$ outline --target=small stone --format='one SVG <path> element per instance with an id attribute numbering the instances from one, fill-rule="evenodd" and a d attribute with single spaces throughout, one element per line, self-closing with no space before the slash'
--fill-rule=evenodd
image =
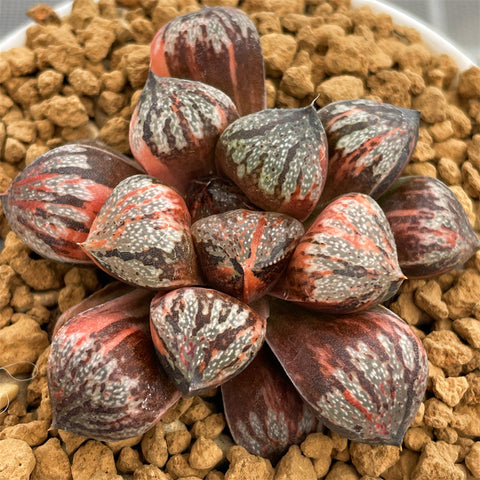
<path id="1" fill-rule="evenodd" d="M 68 456 L 62 447 L 59 438 L 51 438 L 45 443 L 34 450 L 34 454 L 36 459 L 36 464 L 32 474 L 31 480 L 49 480 L 53 479 L 58 480 L 72 480 L 71 468 Z"/>
<path id="2" fill-rule="evenodd" d="M 191 429 L 191 433 L 194 437 L 198 437 L 202 436 L 206 438 L 215 438 L 222 433 L 226 425 L 225 417 L 224 417 L 223 413 L 215 413 L 208 416 L 204 419 L 198 421 L 194 423 Z"/>
<path id="3" fill-rule="evenodd" d="M 222 451 L 213 440 L 203 437 L 199 437 L 192 445 L 189 457 L 189 463 L 192 468 L 199 469 L 211 469 L 217 465 L 222 460 L 223 456 Z"/>
<path id="4" fill-rule="evenodd" d="M 63 127 L 79 127 L 87 122 L 89 118 L 84 106 L 77 95 L 72 95 L 65 97 L 58 95 L 56 95 L 48 100 L 47 101 L 45 111 L 46 117 L 56 125 Z"/>
<path id="5" fill-rule="evenodd" d="M 134 89 L 141 88 L 143 87 L 148 76 L 150 56 L 150 45 L 138 45 L 136 49 L 128 54 L 126 58 L 126 66 L 125 71 L 129 82 Z"/>
<path id="6" fill-rule="evenodd" d="M 19 389 L 18 384 L 10 382 L 2 382 L 0 385 L 0 412 L 2 412 L 6 406 L 8 408 L 9 404 L 15 399 L 18 393 Z"/>
<path id="7" fill-rule="evenodd" d="M 34 454 L 31 448 L 26 442 L 17 439 L 9 438 L 10 439 L 0 440 L 0 480 L 29 480 L 36 463 Z"/>
<path id="8" fill-rule="evenodd" d="M 428 315 L 437 320 L 443 320 L 448 318 L 448 307 L 442 300 L 442 291 L 440 285 L 434 280 L 429 280 L 425 285 L 417 289 L 415 293 L 415 304 L 419 307 L 428 314 Z"/>
<path id="9" fill-rule="evenodd" d="M 80 446 L 73 456 L 72 467 L 72 475 L 74 480 L 91 480 L 91 477 L 97 472 L 102 472 L 108 474 L 117 474 L 113 452 L 107 446 L 100 442 L 95 440 L 90 440 L 81 446 Z"/>
<path id="10" fill-rule="evenodd" d="M 27 423 L 22 423 L 4 428 L 0 433 L 0 439 L 10 438 L 14 438 L 25 441 L 31 447 L 37 446 L 45 442 L 48 436 L 48 430 L 51 423 L 43 420 L 35 420 Z"/>
<path id="11" fill-rule="evenodd" d="M 445 120 L 442 122 L 438 122 L 432 125 L 429 129 L 429 131 L 436 142 L 441 142 L 447 139 L 452 136 L 454 132 L 452 124 L 450 120 Z"/>
<path id="12" fill-rule="evenodd" d="M 113 451 L 114 455 L 118 454 L 123 448 L 128 447 L 133 447 L 140 443 L 143 437 L 143 435 L 139 435 L 137 436 L 131 437 L 126 439 L 108 442 L 105 442 L 108 447 Z"/>
<path id="13" fill-rule="evenodd" d="M 35 363 L 40 355 L 48 345 L 48 335 L 39 325 L 35 320 L 27 317 L 15 323 L 0 330 L 0 365 L 7 365 L 14 364 L 9 367 L 10 374 L 14 375 L 20 373 L 31 371 L 32 367 L 31 363 Z"/>
<path id="14" fill-rule="evenodd" d="M 310 458 L 319 459 L 325 457 L 330 457 L 333 449 L 333 442 L 331 438 L 319 432 L 315 432 L 308 435 L 304 441 L 300 445 L 303 454 Z"/>
<path id="15" fill-rule="evenodd" d="M 193 401 L 186 411 L 180 416 L 180 420 L 187 425 L 191 425 L 196 422 L 207 418 L 210 414 L 214 413 L 214 405 L 206 401 L 199 397 L 194 397 Z"/>
<path id="16" fill-rule="evenodd" d="M 480 404 L 475 404 L 473 405 L 459 405 L 455 407 L 453 418 L 451 426 L 456 429 L 460 436 L 480 437 Z"/>
<path id="17" fill-rule="evenodd" d="M 422 119 L 426 122 L 432 124 L 444 121 L 447 117 L 447 108 L 448 106 L 447 101 L 443 93 L 439 88 L 432 86 L 427 86 L 421 94 L 414 98 L 412 104 L 413 108 L 420 110 Z"/>
<path id="18" fill-rule="evenodd" d="M 446 378 L 442 377 L 433 377 L 433 390 L 436 396 L 442 401 L 449 406 L 452 407 L 456 406 L 460 401 L 468 388 L 468 380 L 464 377 L 450 377 Z"/>
<path id="19" fill-rule="evenodd" d="M 449 425 L 453 418 L 453 413 L 452 408 L 447 405 L 436 398 L 431 398 L 425 401 L 425 407 L 424 422 L 427 426 L 435 428 L 444 428 Z"/>
<path id="20" fill-rule="evenodd" d="M 294 37 L 290 35 L 275 33 L 264 35 L 260 38 L 267 74 L 273 77 L 281 77 L 290 65 L 294 59 L 297 47 L 297 44 Z"/>
<path id="21" fill-rule="evenodd" d="M 140 459 L 140 455 L 139 452 L 131 447 L 123 447 L 120 451 L 116 463 L 117 470 L 121 473 L 132 473 L 136 470 L 142 467 L 143 463 Z"/>
<path id="22" fill-rule="evenodd" d="M 426 444 L 432 441 L 432 437 L 426 429 L 422 427 L 413 427 L 409 428 L 405 434 L 404 441 L 405 446 L 409 449 L 416 452 L 420 452 Z"/>
<path id="23" fill-rule="evenodd" d="M 407 322 L 411 325 L 416 325 L 422 321 L 425 317 L 425 313 L 415 304 L 414 299 L 414 291 L 406 291 L 400 293 L 395 301 L 391 304 L 389 308 Z"/>
<path id="24" fill-rule="evenodd" d="M 184 477 L 191 476 L 197 476 L 203 478 L 207 474 L 208 470 L 195 469 L 189 465 L 189 454 L 178 454 L 170 457 L 166 465 L 165 470 L 174 478 Z"/>
<path id="25" fill-rule="evenodd" d="M 100 83 L 97 77 L 91 72 L 83 69 L 77 68 L 71 72 L 68 76 L 68 81 L 74 88 L 77 94 L 82 95 L 93 96 L 98 94 L 100 90 Z"/>
<path id="26" fill-rule="evenodd" d="M 435 158 L 439 159 L 445 157 L 449 158 L 456 162 L 459 165 L 465 161 L 467 153 L 467 144 L 463 141 L 456 138 L 450 138 L 442 142 L 434 143 Z"/>
<path id="27" fill-rule="evenodd" d="M 364 97 L 364 86 L 362 80 L 357 77 L 350 75 L 339 75 L 326 80 L 320 84 L 317 88 L 318 97 L 317 102 L 319 105 L 324 106 L 330 103 L 342 100 L 356 99 Z"/>
<path id="28" fill-rule="evenodd" d="M 449 158 L 445 157 L 441 157 L 437 164 L 437 168 L 439 175 L 440 179 L 444 181 L 448 185 L 453 185 L 460 184 L 462 179 L 462 174 L 458 164 Z"/>
<path id="29" fill-rule="evenodd" d="M 273 480 L 274 470 L 269 460 L 250 454 L 242 447 L 238 446 L 234 446 L 229 451 L 227 457 L 230 462 L 230 466 L 225 474 L 225 480 Z"/>
<path id="30" fill-rule="evenodd" d="M 163 472 L 157 467 L 151 464 L 149 465 L 144 465 L 135 470 L 133 474 L 133 480 L 171 480 L 172 478 L 171 476 Z"/>
<path id="31" fill-rule="evenodd" d="M 455 429 L 454 429 L 450 427 L 444 427 L 446 428 L 438 429 L 434 429 L 434 433 L 437 440 L 440 440 L 450 444 L 454 444 L 458 439 L 458 434 Z"/>
<path id="32" fill-rule="evenodd" d="M 472 475 L 476 478 L 480 478 L 480 441 L 476 441 L 472 446 L 469 452 L 465 458 L 465 464 L 469 470 Z"/>
<path id="33" fill-rule="evenodd" d="M 175 455 L 183 452 L 187 450 L 190 445 L 192 436 L 190 432 L 186 429 L 166 433 L 165 438 L 167 445 L 169 455 Z"/>
<path id="34" fill-rule="evenodd" d="M 362 475 L 366 475 L 379 476 L 399 460 L 400 451 L 398 446 L 381 445 L 375 446 L 354 442 L 350 442 L 350 448 L 351 460 L 357 471 Z"/>
<path id="35" fill-rule="evenodd" d="M 337 461 L 332 467 L 329 473 L 325 478 L 325 480 L 359 480 L 360 476 L 352 465 L 347 464 L 342 461 Z"/>
<path id="36" fill-rule="evenodd" d="M 474 98 L 480 96 L 480 68 L 477 66 L 473 66 L 461 73 L 458 87 L 458 91 L 459 95 L 466 99 Z"/>
<path id="37" fill-rule="evenodd" d="M 168 451 L 163 426 L 161 422 L 158 422 L 155 426 L 145 433 L 141 442 L 141 450 L 146 460 L 150 463 L 160 468 L 164 466 L 168 459 Z"/>
<path id="38" fill-rule="evenodd" d="M 442 331 L 433 331 L 425 338 L 423 342 L 429 358 L 435 365 L 440 367 L 449 375 L 458 375 L 462 369 L 462 365 L 466 363 L 472 358 L 473 354 L 472 349 L 462 343 L 454 332 L 444 330 Z"/>
<path id="39" fill-rule="evenodd" d="M 292 445 L 284 456 L 280 460 L 277 465 L 274 477 L 274 480 L 316 480 L 317 478 L 316 472 L 310 459 L 302 455 L 300 448 L 296 445 Z"/>
<path id="40" fill-rule="evenodd" d="M 415 469 L 412 475 L 412 480 L 464 480 L 464 475 L 462 471 L 446 453 L 440 444 L 443 442 L 431 442 L 426 444 Z"/>

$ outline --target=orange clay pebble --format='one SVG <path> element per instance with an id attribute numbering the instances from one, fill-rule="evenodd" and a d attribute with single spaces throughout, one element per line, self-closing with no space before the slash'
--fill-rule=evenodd
<path id="1" fill-rule="evenodd" d="M 0 440 L 0 464 L 2 467 L 1 474 L 4 479 L 29 480 L 31 472 L 33 471 L 36 462 L 35 457 L 31 448 L 25 441 L 13 438 L 9 438 L 4 440 Z"/>
<path id="2" fill-rule="evenodd" d="M 38 479 L 55 478 L 55 480 L 71 480 L 72 476 L 70 462 L 67 454 L 62 447 L 59 438 L 51 438 L 48 441 L 34 449 L 35 461 L 36 459 L 35 467 L 32 474 L 32 479 Z"/>
<path id="3" fill-rule="evenodd" d="M 379 476 L 399 460 L 400 448 L 396 446 L 386 445 L 379 445 L 377 446 L 364 444 L 356 442 L 350 442 L 350 450 L 351 460 L 357 471 L 362 475 Z"/>

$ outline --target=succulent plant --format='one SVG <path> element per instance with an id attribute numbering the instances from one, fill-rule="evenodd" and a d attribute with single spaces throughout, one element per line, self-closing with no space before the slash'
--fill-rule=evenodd
<path id="1" fill-rule="evenodd" d="M 81 176 L 63 184 L 65 211 L 75 211 L 80 193 L 89 192 L 88 220 L 80 225 L 83 236 L 70 240 L 66 252 L 76 241 L 110 275 L 138 288 L 112 286 L 61 317 L 53 339 L 47 372 L 55 426 L 102 440 L 116 440 L 139 434 L 149 428 L 182 393 L 189 396 L 221 384 L 226 415 L 234 439 L 252 452 L 275 458 L 321 424 L 359 442 L 398 445 L 416 413 L 426 389 L 427 367 L 424 347 L 407 324 L 383 306 L 410 273 L 444 271 L 466 260 L 479 247 L 463 210 L 452 199 L 447 188 L 437 181 L 402 179 L 377 202 L 368 194 L 380 195 L 403 168 L 415 144 L 418 114 L 375 102 L 360 101 L 346 108 L 332 107 L 344 120 L 326 119 L 327 137 L 321 122 L 329 107 L 319 115 L 312 105 L 294 110 L 262 110 L 239 118 L 232 100 L 221 91 L 197 81 L 161 77 L 151 72 L 132 118 L 130 136 L 132 152 L 150 175 L 138 174 L 136 169 L 110 187 L 86 189 Z M 44 198 L 37 209 L 27 203 L 33 199 L 22 186 L 32 184 L 42 193 L 50 180 L 27 168 L 4 199 L 6 207 L 33 226 L 45 221 Z M 203 30 L 213 37 L 200 40 L 214 66 L 227 64 L 239 68 L 241 54 L 222 48 L 216 51 L 216 37 L 205 25 L 211 10 L 187 18 L 192 34 Z M 170 48 L 177 52 L 185 39 L 183 21 L 166 27 L 156 38 L 151 68 L 164 62 L 170 73 Z M 327 152 L 344 152 L 342 145 L 355 151 L 337 171 L 349 165 L 362 175 L 341 185 L 327 185 L 327 196 L 321 200 L 323 188 L 336 174 L 327 178 Z M 434 233 L 433 258 L 420 251 L 411 265 L 396 253 L 404 251 L 402 236 L 407 231 L 405 245 L 416 243 L 425 250 Z M 53 231 L 42 237 L 40 254 L 46 255 L 60 243 Z M 320 201 L 320 212 L 304 235 L 302 225 Z M 368 175 L 371 169 L 361 167 L 371 156 L 384 173 Z M 420 216 L 406 231 L 402 208 Z M 237 185 L 232 189 L 228 181 L 204 180 L 206 174 L 226 176 Z M 250 88 L 258 106 L 264 103 L 264 89 Z M 18 235 L 28 243 L 31 231 L 17 228 Z M 376 119 L 372 129 L 362 124 L 361 118 Z M 66 163 L 70 162 L 76 146 L 66 148 Z M 170 44 L 165 39 L 177 29 L 179 37 Z M 355 142 L 347 141 L 349 128 L 355 131 Z M 327 198 L 343 188 L 356 190 Z M 189 187 L 189 211 L 183 197 Z M 259 394 L 248 399 L 248 388 Z M 82 162 L 92 169 L 82 152 Z M 236 12 L 227 11 L 230 22 Z"/>

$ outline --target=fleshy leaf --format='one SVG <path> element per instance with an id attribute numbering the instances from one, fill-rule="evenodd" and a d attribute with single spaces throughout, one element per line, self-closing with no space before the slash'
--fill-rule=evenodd
<path id="1" fill-rule="evenodd" d="M 76 434 L 103 441 L 115 441 L 141 435 L 153 426 L 173 403 L 180 398 L 180 394 L 158 363 L 150 336 L 148 318 L 151 293 L 137 288 L 132 292 L 81 313 L 70 319 L 54 336 L 48 361 L 48 383 L 53 416 L 53 427 L 63 429 Z"/>
<path id="2" fill-rule="evenodd" d="M 291 109 L 268 109 L 240 118 L 227 127 L 220 137 L 216 149 L 216 162 L 218 170 L 237 184 L 251 201 L 262 209 L 288 214 L 302 221 L 308 217 L 317 203 L 325 183 L 327 164 L 327 144 L 324 130 L 314 107 L 311 105 L 303 108 Z"/>
<path id="3" fill-rule="evenodd" d="M 420 112 L 372 100 L 357 99 L 334 102 L 324 107 L 318 113 L 326 132 L 329 148 L 329 158 L 327 182 L 320 201 L 324 204 L 339 195 L 352 192 L 364 193 L 376 198 L 386 191 L 404 169 L 411 157 L 417 142 L 420 118 Z"/>
<path id="4" fill-rule="evenodd" d="M 195 81 L 161 77 L 150 72 L 131 118 L 129 135 L 130 147 L 133 155 L 149 174 L 184 193 L 191 180 L 212 173 L 214 168 L 214 153 L 217 140 L 227 125 L 238 118 L 238 113 L 231 99 L 221 91 L 208 85 Z"/>
<path id="5" fill-rule="evenodd" d="M 332 430 L 350 439 L 364 443 L 400 445 L 404 435 L 414 418 L 425 394 L 428 374 L 428 363 L 426 353 L 420 340 L 406 323 L 386 308 L 379 306 L 369 310 L 341 316 L 334 316 L 309 311 L 283 302 L 273 305 L 267 331 L 267 341 L 293 383 L 306 402 L 312 407 L 322 423 Z"/>
<path id="6" fill-rule="evenodd" d="M 397 244 L 399 262 L 403 272 L 410 278 L 418 278 L 435 276 L 461 266 L 480 248 L 480 243 L 461 204 L 452 191 L 438 179 L 424 176 L 410 176 L 399 179 L 386 194 L 378 200 L 389 222 Z"/>
<path id="7" fill-rule="evenodd" d="M 245 448 L 252 454 L 266 457 L 275 462 L 282 456 L 291 445 L 303 441 L 306 435 L 318 429 L 318 422 L 311 410 L 299 395 L 275 358 L 268 346 L 264 345 L 253 361 L 246 369 L 222 386 L 222 393 L 225 415 L 234 441 Z"/>
<path id="8" fill-rule="evenodd" d="M 265 70 L 259 35 L 253 23 L 245 13 L 233 7 L 215 6 L 217 7 L 205 7 L 198 11 L 179 16 L 169 21 L 156 34 L 151 45 L 151 70 L 160 76 L 184 78 L 200 81 L 213 86 L 225 92 L 235 103 L 241 116 L 266 108 Z"/>
<path id="9" fill-rule="evenodd" d="M 80 142 L 57 147 L 38 157 L 23 170 L 13 181 L 5 194 L 1 197 L 4 213 L 11 228 L 26 245 L 38 254 L 50 260 L 73 263 L 92 263 L 88 257 L 77 244 L 86 239 L 92 223 L 101 207 L 113 189 L 121 180 L 141 172 L 141 168 L 136 162 L 98 142 Z"/>
<path id="10" fill-rule="evenodd" d="M 82 246 L 100 268 L 116 278 L 136 286 L 167 290 L 182 286 L 202 283 L 199 277 L 194 248 L 190 233 L 190 215 L 183 199 L 176 191 L 164 185 L 154 178 L 147 175 L 135 175 L 124 180 L 115 188 L 101 209 L 93 224 L 88 237 Z"/>
<path id="11" fill-rule="evenodd" d="M 330 203 L 320 214 L 300 241 L 293 254 L 284 277 L 275 288 L 275 295 L 290 301 L 301 303 L 310 308 L 331 313 L 347 313 L 365 309 L 387 300 L 396 292 L 405 277 L 399 267 L 395 242 L 387 220 L 379 205 L 369 196 L 358 193 L 342 195 Z"/>
<path id="12" fill-rule="evenodd" d="M 266 320 L 247 305 L 234 298 L 216 290 L 193 287 L 187 287 L 172 291 L 164 295 L 158 293 L 151 303 L 151 332 L 159 359 L 166 371 L 184 395 L 195 395 L 225 382 L 245 368 L 260 349 L 265 337 Z"/>
<path id="13" fill-rule="evenodd" d="M 292 217 L 272 212 L 262 212 L 240 209 L 204 218 L 194 223 L 191 231 L 200 264 L 208 282 L 211 286 L 227 293 L 247 303 L 264 295 L 277 279 L 284 269 L 292 253 L 304 231 L 302 224 Z"/>

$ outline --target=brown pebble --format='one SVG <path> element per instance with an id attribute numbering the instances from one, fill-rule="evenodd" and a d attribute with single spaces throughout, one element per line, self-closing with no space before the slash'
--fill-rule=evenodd
<path id="1" fill-rule="evenodd" d="M 468 380 L 464 377 L 450 377 L 446 378 L 442 377 L 433 377 L 433 391 L 438 399 L 439 399 L 449 406 L 452 407 L 456 406 L 462 398 L 468 387 Z"/>
<path id="2" fill-rule="evenodd" d="M 445 157 L 441 157 L 437 164 L 437 168 L 439 175 L 440 179 L 444 181 L 447 185 L 451 185 L 460 184 L 462 179 L 462 174 L 458 165 L 458 164 L 449 158 Z"/>
<path id="3" fill-rule="evenodd" d="M 99 139 L 112 147 L 121 153 L 128 153 L 130 150 L 128 137 L 129 129 L 129 122 L 125 119 L 117 116 L 109 119 L 101 128 L 99 134 Z"/>
<path id="4" fill-rule="evenodd" d="M 19 424 L 4 428 L 0 433 L 0 439 L 10 438 L 14 438 L 25 441 L 27 443 L 32 447 L 42 444 L 48 438 L 48 430 L 51 423 L 43 420 L 36 420 L 28 423 L 19 423 Z"/>
<path id="5" fill-rule="evenodd" d="M 350 465 L 341 461 L 336 461 L 338 462 L 334 463 L 328 474 L 325 478 L 325 480 L 359 480 L 360 476 L 352 465 Z"/>
<path id="6" fill-rule="evenodd" d="M 98 94 L 100 90 L 100 83 L 97 77 L 91 72 L 87 70 L 83 69 L 77 68 L 68 75 L 68 79 L 69 83 L 73 86 L 77 94 L 82 95 L 93 96 Z"/>
<path id="7" fill-rule="evenodd" d="M 476 404 L 472 405 L 459 405 L 455 407 L 452 423 L 452 427 L 456 429 L 459 435 L 476 437 L 480 436 L 480 404 Z"/>
<path id="8" fill-rule="evenodd" d="M 449 457 L 448 453 L 443 447 L 442 442 L 430 442 L 426 444 L 415 469 L 412 474 L 412 480 L 464 480 L 464 475 L 460 468 L 454 464 L 454 460 Z"/>
<path id="9" fill-rule="evenodd" d="M 168 459 L 168 451 L 162 422 L 158 422 L 154 427 L 144 434 L 141 443 L 141 448 L 143 455 L 148 462 L 160 468 L 164 466 Z"/>
<path id="10" fill-rule="evenodd" d="M 215 438 L 222 433 L 226 425 L 225 417 L 223 413 L 215 413 L 206 417 L 205 419 L 195 422 L 191 428 L 191 434 L 195 437 L 199 437 L 201 436 L 212 439 Z"/>
<path id="11" fill-rule="evenodd" d="M 430 398 L 425 401 L 425 408 L 424 421 L 425 425 L 435 428 L 444 428 L 449 425 L 453 418 L 453 413 L 452 408 L 436 398 Z"/>
<path id="12" fill-rule="evenodd" d="M 461 73 L 459 81 L 458 90 L 459 95 L 467 99 L 476 97 L 480 96 L 480 68 L 477 66 L 473 66 Z"/>
<path id="13" fill-rule="evenodd" d="M 52 479 L 59 480 L 71 480 L 72 478 L 70 462 L 68 456 L 62 447 L 59 438 L 52 438 L 35 449 L 34 453 L 36 460 L 36 464 L 30 480 L 48 480 Z"/>
<path id="14" fill-rule="evenodd" d="M 294 59 L 297 47 L 297 44 L 294 37 L 290 35 L 271 33 L 272 34 L 263 35 L 260 40 L 264 57 L 267 74 L 273 77 L 281 77 L 290 65 Z"/>
<path id="15" fill-rule="evenodd" d="M 297 445 L 292 445 L 284 456 L 280 460 L 277 465 L 275 471 L 274 480 L 316 480 L 317 476 L 311 460 L 303 455 L 300 449 Z"/>
<path id="16" fill-rule="evenodd" d="M 132 473 L 136 470 L 142 467 L 143 464 L 140 458 L 139 452 L 131 447 L 123 447 L 120 451 L 117 458 L 116 462 L 116 466 L 117 470 L 121 473 Z"/>
<path id="17" fill-rule="evenodd" d="M 455 285 L 444 294 L 444 301 L 446 302 L 449 309 L 449 316 L 453 319 L 468 317 L 477 303 L 480 303 L 480 272 L 470 268 L 461 272 Z"/>
<path id="18" fill-rule="evenodd" d="M 207 474 L 208 470 L 195 469 L 189 465 L 189 453 L 184 454 L 179 454 L 171 456 L 168 461 L 166 465 L 165 470 L 174 478 L 189 476 L 198 476 L 202 478 Z"/>
<path id="19" fill-rule="evenodd" d="M 171 476 L 163 472 L 157 467 L 151 464 L 149 465 L 144 465 L 135 470 L 133 474 L 133 480 L 171 480 L 172 478 Z"/>
<path id="20" fill-rule="evenodd" d="M 428 86 L 421 94 L 414 98 L 412 103 L 412 107 L 421 111 L 421 118 L 428 123 L 433 124 L 444 121 L 447 117 L 447 109 L 448 105 L 445 97 L 443 93 L 439 88 L 432 86 Z"/>
<path id="21" fill-rule="evenodd" d="M 29 362 L 35 362 L 48 345 L 48 337 L 46 332 L 42 330 L 36 321 L 32 319 L 26 318 L 0 330 L 0 365 L 8 365 L 16 363 L 9 368 L 9 372 L 13 375 L 19 373 L 31 371 L 32 367 Z"/>
<path id="22" fill-rule="evenodd" d="M 81 445 L 73 455 L 72 466 L 72 475 L 75 480 L 91 480 L 91 478 L 95 472 L 101 472 L 109 474 L 117 474 L 113 452 L 107 446 L 100 442 L 95 440 L 88 440 L 85 444 Z"/>
<path id="23" fill-rule="evenodd" d="M 135 50 L 128 54 L 126 58 L 126 65 L 125 70 L 128 81 L 134 89 L 142 88 L 146 81 L 149 72 L 150 50 L 150 45 L 137 45 Z"/>
<path id="24" fill-rule="evenodd" d="M 480 478 L 480 441 L 476 441 L 472 446 L 469 452 L 465 458 L 465 464 L 469 470 L 472 475 L 476 478 Z"/>
<path id="25" fill-rule="evenodd" d="M 230 462 L 230 466 L 225 474 L 225 480 L 273 480 L 274 470 L 269 460 L 250 454 L 241 446 L 234 446 L 229 451 L 227 457 Z"/>
<path id="26" fill-rule="evenodd" d="M 310 458 L 319 459 L 325 457 L 330 457 L 332 452 L 334 443 L 330 437 L 319 432 L 309 434 L 306 438 L 301 444 L 301 449 L 304 455 Z"/>
<path id="27" fill-rule="evenodd" d="M 84 106 L 77 95 L 72 95 L 65 97 L 58 95 L 56 95 L 46 101 L 45 116 L 56 125 L 63 127 L 67 126 L 72 127 L 78 127 L 84 124 L 88 121 L 88 116 Z"/>
<path id="28" fill-rule="evenodd" d="M 442 291 L 439 284 L 434 280 L 429 280 L 426 284 L 415 291 L 415 304 L 419 307 L 431 317 L 437 320 L 443 320 L 448 318 L 448 307 L 442 299 Z"/>
<path id="29" fill-rule="evenodd" d="M 471 348 L 461 342 L 456 334 L 451 331 L 433 331 L 425 338 L 423 342 L 429 358 L 434 364 L 440 367 L 449 375 L 458 375 L 462 369 L 462 365 L 468 362 L 472 357 L 473 353 Z"/>
<path id="30" fill-rule="evenodd" d="M 426 444 L 432 440 L 432 435 L 430 431 L 423 427 L 411 427 L 406 432 L 403 440 L 406 447 L 411 450 L 416 452 L 420 452 Z"/>
<path id="31" fill-rule="evenodd" d="M 399 447 L 394 446 L 382 445 L 375 446 L 354 442 L 350 442 L 350 448 L 351 460 L 357 471 L 362 475 L 367 475 L 378 476 L 380 475 L 398 461 L 400 452 Z"/>
<path id="32" fill-rule="evenodd" d="M 323 106 L 336 101 L 352 99 L 362 98 L 364 94 L 364 86 L 362 80 L 352 75 L 339 75 L 324 81 L 317 88 L 317 93 L 319 96 L 317 102 L 319 105 Z"/>
<path id="33" fill-rule="evenodd" d="M 34 454 L 30 446 L 24 441 L 12 438 L 0 440 L 0 466 L 1 464 L 0 477 L 3 480 L 29 480 L 31 472 L 33 471 L 36 462 Z"/>
<path id="34" fill-rule="evenodd" d="M 184 429 L 166 433 L 165 438 L 167 444 L 167 448 L 170 455 L 173 455 L 181 453 L 187 450 L 191 442 L 192 434 L 186 428 Z"/>
<path id="35" fill-rule="evenodd" d="M 222 460 L 223 456 L 222 451 L 212 439 L 200 437 L 192 444 L 188 461 L 191 467 L 195 469 L 206 469 L 208 470 L 213 468 Z"/>
<path id="36" fill-rule="evenodd" d="M 187 425 L 191 425 L 198 421 L 203 420 L 209 416 L 210 414 L 214 413 L 214 405 L 206 401 L 199 397 L 194 397 L 193 400 L 184 413 L 180 416 L 180 420 Z"/>

